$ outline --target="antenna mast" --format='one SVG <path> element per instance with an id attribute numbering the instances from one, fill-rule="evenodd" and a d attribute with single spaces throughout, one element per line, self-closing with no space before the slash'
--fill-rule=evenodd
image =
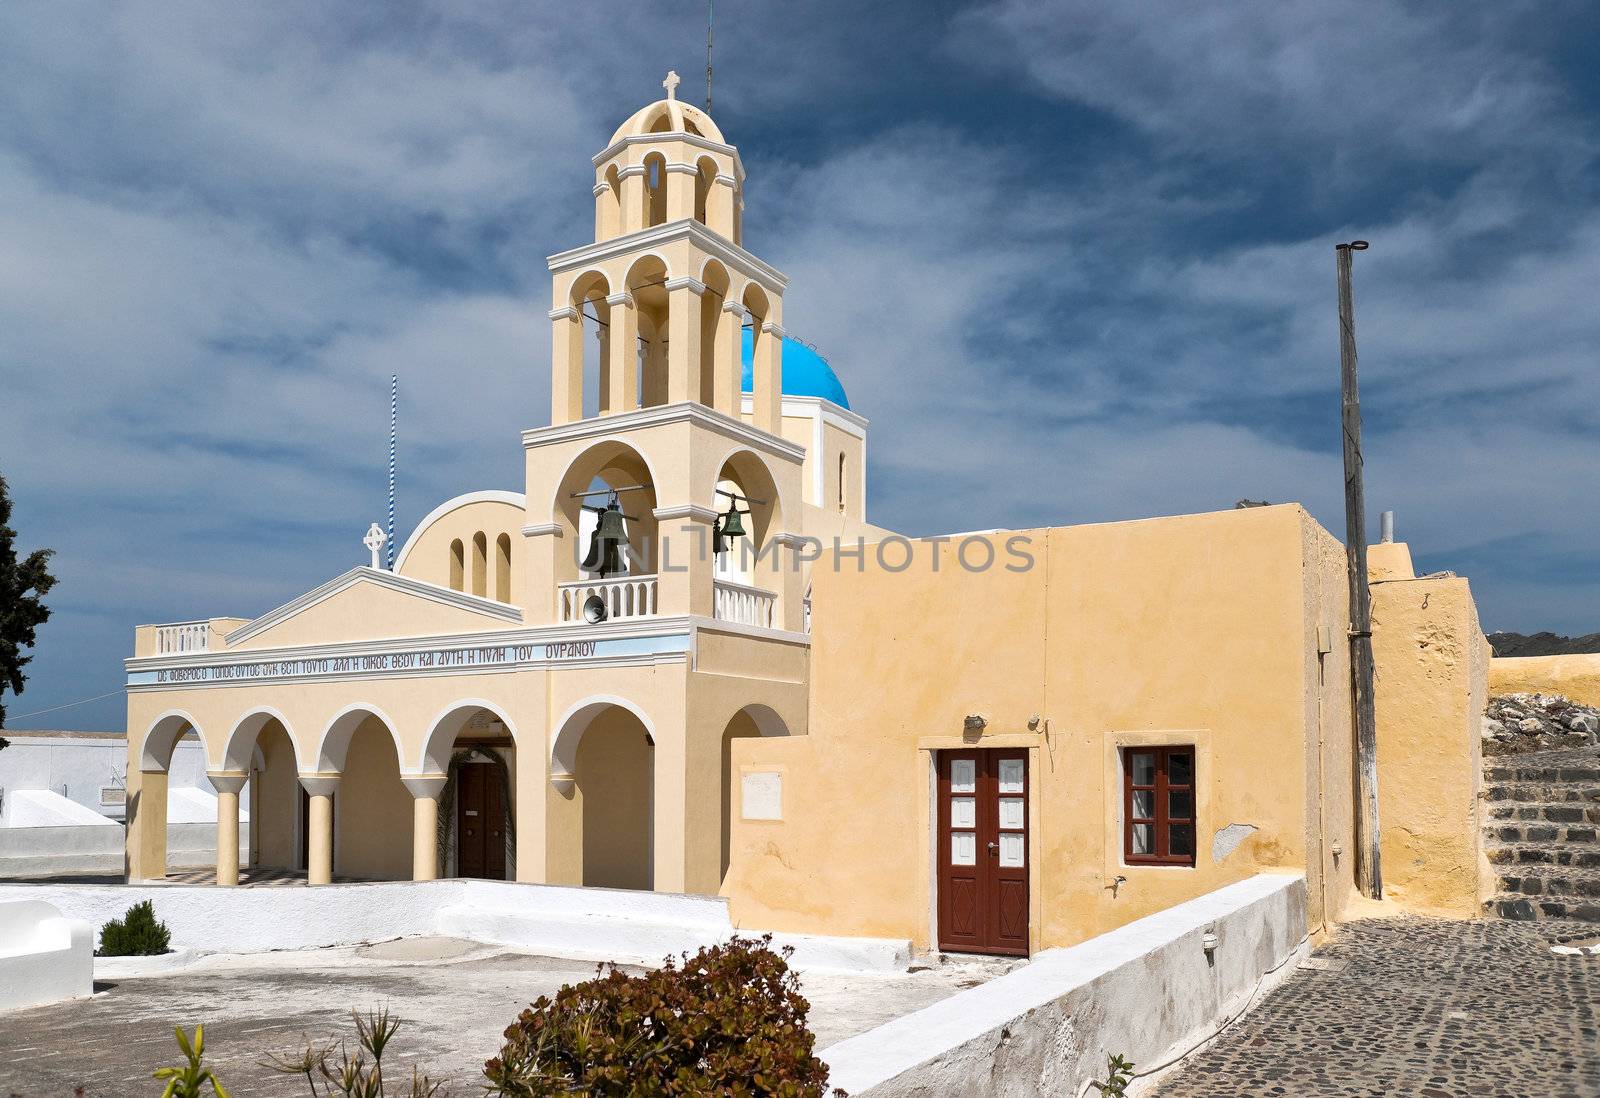
<path id="1" fill-rule="evenodd" d="M 712 64 L 714 0 L 708 0 L 707 51 L 706 80 L 706 94 L 705 109 L 707 114 L 711 114 L 712 102 L 712 84 L 713 68 Z"/>
<path id="2" fill-rule="evenodd" d="M 395 551 L 394 533 L 396 502 L 396 475 L 398 375 L 391 375 L 391 408 L 388 465 L 388 493 L 386 563 L 389 570 L 393 570 Z"/>

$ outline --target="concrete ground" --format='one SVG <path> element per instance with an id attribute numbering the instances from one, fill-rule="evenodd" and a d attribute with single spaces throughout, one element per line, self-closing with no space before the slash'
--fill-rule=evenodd
<path id="1" fill-rule="evenodd" d="M 1211 1045 L 1178 1066 L 1156 1092 L 1163 1098 L 1402 1096 L 1409 1098 L 1461 1098 L 1480 1095 L 1510 1098 L 1595 1098 L 1600 1095 L 1600 956 L 1552 953 L 1550 944 L 1596 938 L 1600 927 L 1585 923 L 1376 919 L 1347 924 L 1293 975 Z"/>
<path id="2" fill-rule="evenodd" d="M 159 1092 L 149 1072 L 179 1059 L 172 1027 L 205 1023 L 206 1058 L 237 1097 L 305 1095 L 305 1080 L 277 1074 L 259 1064 L 268 1052 L 290 1052 L 310 1041 L 355 1037 L 349 1011 L 387 1005 L 404 1023 L 384 1059 L 408 1077 L 412 1064 L 448 1083 L 456 1095 L 479 1094 L 482 1063 L 499 1049 L 503 1031 L 532 999 L 594 975 L 595 964 L 533 956 L 448 938 L 413 938 L 356 947 L 250 955 L 216 955 L 171 975 L 118 980 L 91 999 L 0 1015 L 0 1096 L 38 1098 L 74 1095 L 79 1086 L 85 1098 L 115 1098 Z M 894 974 L 802 975 L 817 1050 L 1006 972 L 1013 963 L 974 960 Z"/>

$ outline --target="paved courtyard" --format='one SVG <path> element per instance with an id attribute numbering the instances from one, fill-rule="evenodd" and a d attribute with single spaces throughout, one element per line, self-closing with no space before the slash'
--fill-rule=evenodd
<path id="1" fill-rule="evenodd" d="M 0 1097 L 59 1098 L 82 1086 L 85 1098 L 117 1098 L 160 1093 L 149 1072 L 178 1058 L 172 1027 L 204 1022 L 207 1059 L 237 1098 L 305 1095 L 304 1079 L 279 1075 L 259 1064 L 265 1054 L 335 1037 L 355 1038 L 349 1010 L 387 1004 L 405 1023 L 384 1058 L 408 1077 L 412 1063 L 448 1083 L 455 1096 L 480 1094 L 482 1063 L 500 1047 L 502 1032 L 533 998 L 594 975 L 593 963 L 537 957 L 452 939 L 405 939 L 362 947 L 207 959 L 200 967 L 167 976 L 120 980 L 93 999 L 0 1015 Z M 847 976 L 812 974 L 802 978 L 819 1049 L 993 977 L 1011 964 L 974 961 L 901 974 Z"/>
<path id="2" fill-rule="evenodd" d="M 1404 1096 L 1408 1098 L 1595 1098 L 1600 1095 L 1600 956 L 1561 956 L 1550 953 L 1550 942 L 1600 936 L 1596 924 L 1387 919 L 1352 923 L 1217 1042 L 1179 1067 L 1158 1091 L 1162 1098 L 1334 1098 L 1338 1096 Z"/>

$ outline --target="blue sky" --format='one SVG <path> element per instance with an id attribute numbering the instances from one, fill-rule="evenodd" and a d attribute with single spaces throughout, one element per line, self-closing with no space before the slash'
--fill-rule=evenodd
<path id="1" fill-rule="evenodd" d="M 1342 530 L 1332 243 L 1359 236 L 1374 244 L 1356 263 L 1370 505 L 1394 510 L 1421 567 L 1470 575 L 1486 629 L 1599 630 L 1600 170 L 1596 169 L 1600 12 L 1578 3 L 861 3 L 720 4 L 714 114 L 749 169 L 747 245 L 791 275 L 785 326 L 824 350 L 873 428 L 869 493 L 875 520 L 910 534 L 1106 520 L 1225 508 L 1241 497 L 1303 501 L 1329 529 Z M 401 530 L 450 494 L 520 484 L 519 429 L 547 421 L 549 290 L 543 257 L 592 238 L 591 156 L 674 67 L 699 101 L 705 8 L 697 1 L 586 8 L 540 3 L 17 3 L 0 6 L 0 464 L 11 483 L 23 546 L 55 546 L 60 580 L 18 715 L 118 689 L 135 623 L 263 612 L 364 559 L 361 533 L 383 514 L 387 376 L 402 376 Z M 16 727 L 121 728 L 123 702 L 118 697 L 13 722 Z"/>

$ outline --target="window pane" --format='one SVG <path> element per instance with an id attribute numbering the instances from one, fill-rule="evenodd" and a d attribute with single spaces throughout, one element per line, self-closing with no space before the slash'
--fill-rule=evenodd
<path id="1" fill-rule="evenodd" d="M 975 791 L 975 760 L 967 759 L 957 759 L 950 762 L 950 782 L 951 792 L 970 793 Z"/>
<path id="2" fill-rule="evenodd" d="M 1154 790 L 1135 790 L 1132 794 L 1132 816 L 1136 818 L 1153 819 L 1155 814 L 1154 808 L 1155 800 Z"/>
<path id="3" fill-rule="evenodd" d="M 1192 824 L 1176 824 L 1171 826 L 1169 833 L 1170 855 L 1192 857 L 1194 853 L 1194 828 Z"/>
<path id="4" fill-rule="evenodd" d="M 1194 796 L 1192 790 L 1169 791 L 1169 800 L 1168 817 L 1175 820 L 1193 818 Z"/>
<path id="5" fill-rule="evenodd" d="M 1147 855 L 1153 853 L 1153 825 L 1146 823 L 1132 825 L 1131 834 L 1132 842 L 1131 853 L 1138 855 Z"/>
<path id="6" fill-rule="evenodd" d="M 1010 868 L 1022 867 L 1024 863 L 1024 848 L 1023 835 L 1019 833 L 1004 833 L 999 836 L 999 863 L 1001 867 Z"/>
<path id="7" fill-rule="evenodd" d="M 1002 759 L 999 763 L 999 793 L 1022 793 L 1024 789 L 1024 761 L 1020 759 Z"/>
<path id="8" fill-rule="evenodd" d="M 1155 772 L 1155 752 L 1142 752 L 1130 752 L 1129 759 L 1129 767 L 1133 783 L 1137 785 L 1153 785 Z"/>
<path id="9" fill-rule="evenodd" d="M 1024 798 L 1017 798 L 1000 798 L 999 803 L 999 827 L 1003 829 L 1021 830 L 1024 826 Z"/>
<path id="10" fill-rule="evenodd" d="M 950 827 L 955 828 L 972 828 L 976 827 L 975 800 L 971 797 L 952 797 L 950 801 Z"/>
<path id="11" fill-rule="evenodd" d="M 1193 753 L 1187 750 L 1182 752 L 1171 752 L 1168 757 L 1168 783 L 1176 785 L 1191 785 L 1193 781 Z"/>
<path id="12" fill-rule="evenodd" d="M 970 832 L 951 832 L 951 865 L 956 866 L 971 866 L 975 864 L 975 835 Z"/>

